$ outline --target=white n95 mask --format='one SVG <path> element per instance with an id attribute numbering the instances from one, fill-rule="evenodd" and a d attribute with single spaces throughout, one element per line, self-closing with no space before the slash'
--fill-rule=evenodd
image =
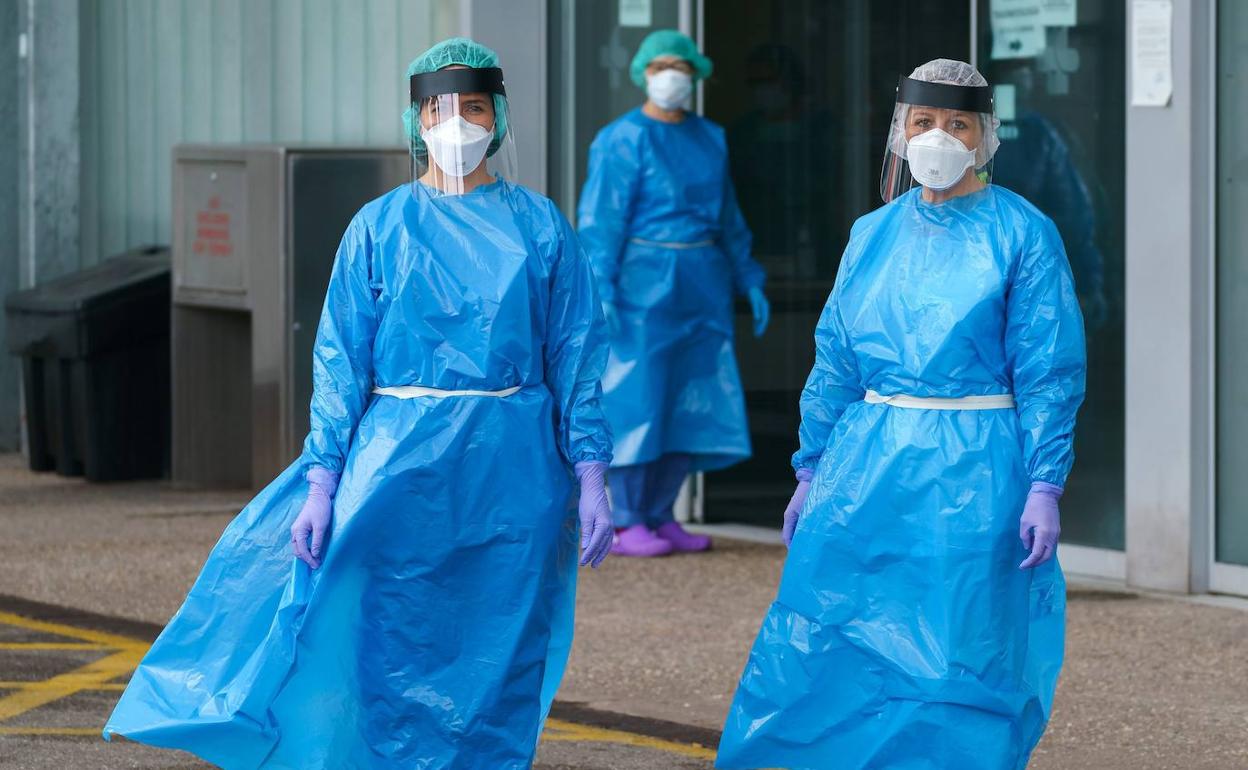
<path id="1" fill-rule="evenodd" d="M 673 110 L 684 106 L 692 92 L 693 84 L 692 76 L 675 69 L 667 69 L 652 75 L 646 75 L 646 90 L 648 98 L 663 110 Z"/>
<path id="2" fill-rule="evenodd" d="M 420 132 L 432 160 L 442 172 L 454 177 L 464 177 L 476 169 L 482 161 L 493 138 L 493 131 L 472 123 L 457 115 Z"/>
<path id="3" fill-rule="evenodd" d="M 967 148 L 960 140 L 939 128 L 933 128 L 909 140 L 906 147 L 906 158 L 911 176 L 923 186 L 935 190 L 945 190 L 955 185 L 963 176 L 967 169 L 973 167 L 975 160 L 975 151 Z"/>

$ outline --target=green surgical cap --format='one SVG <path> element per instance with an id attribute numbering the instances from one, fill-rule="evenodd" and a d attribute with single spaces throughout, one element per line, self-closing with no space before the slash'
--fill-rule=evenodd
<path id="1" fill-rule="evenodd" d="M 474 68 L 487 68 L 500 66 L 498 56 L 493 50 L 468 38 L 458 37 L 445 40 L 434 45 L 414 60 L 407 69 L 407 76 L 434 72 L 453 65 L 458 65 Z"/>
<path id="2" fill-rule="evenodd" d="M 439 42 L 412 61 L 407 68 L 407 77 L 433 72 L 456 65 L 472 68 L 500 67 L 497 52 L 469 38 L 457 37 Z M 418 107 L 410 105 L 402 116 L 405 134 L 412 143 L 412 152 L 418 156 L 424 156 L 426 151 L 418 130 L 413 129 L 420 124 L 415 118 Z M 495 139 L 490 149 L 491 155 L 507 132 L 507 112 L 505 98 L 495 93 L 493 97 L 496 118 L 495 129 Z"/>
<path id="3" fill-rule="evenodd" d="M 639 87 L 645 88 L 645 69 L 656 58 L 667 55 L 674 56 L 689 62 L 694 69 L 695 81 L 707 78 L 711 75 L 713 68 L 712 61 L 701 53 L 692 39 L 677 30 L 666 29 L 653 32 L 642 41 L 631 63 L 630 74 L 632 81 Z"/>

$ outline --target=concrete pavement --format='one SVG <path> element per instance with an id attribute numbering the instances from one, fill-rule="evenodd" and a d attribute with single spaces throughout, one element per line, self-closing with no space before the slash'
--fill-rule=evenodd
<path id="1" fill-rule="evenodd" d="M 606 770 L 710 768 L 708 744 L 721 723 L 757 625 L 774 593 L 784 553 L 777 547 L 722 540 L 711 554 L 648 561 L 608 560 L 601 570 L 581 572 L 576 644 L 557 710 L 539 751 L 540 770 Z M 1031 763 L 1032 770 L 1138 770 L 1142 769 L 1231 770 L 1248 765 L 1248 612 L 1158 597 L 1076 586 L 1071 591 L 1067 659 L 1050 729 Z M 174 612 L 223 526 L 247 499 L 245 492 L 185 492 L 160 481 L 94 486 L 75 479 L 27 473 L 16 455 L 0 456 L 0 594 L 93 613 L 88 620 L 64 613 L 63 624 L 140 637 L 140 626 L 152 630 Z M 99 727 L 117 692 L 102 688 L 6 719 L 0 706 L 0 768 L 203 768 L 177 755 L 55 731 Z M 4 624 L 0 614 L 0 685 L 46 677 L 86 663 L 91 642 Z M 62 645 L 59 649 L 36 651 L 29 644 Z"/>

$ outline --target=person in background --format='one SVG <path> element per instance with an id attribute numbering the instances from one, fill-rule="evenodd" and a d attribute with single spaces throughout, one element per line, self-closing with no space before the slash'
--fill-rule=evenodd
<path id="1" fill-rule="evenodd" d="M 182 749 L 227 768 L 528 768 L 570 651 L 577 556 L 577 516 L 569 507 L 575 476 L 580 482 L 581 565 L 598 565 L 609 550 L 612 532 L 604 485 L 612 438 L 599 401 L 607 351 L 605 324 L 590 268 L 570 225 L 551 201 L 510 181 L 516 163 L 503 76 L 494 51 L 460 37 L 433 46 L 408 67 L 411 101 L 405 117 L 413 163 L 413 180 L 362 207 L 348 227 L 336 257 L 315 345 L 311 428 L 301 456 L 251 502 L 227 528 L 183 605 L 134 674 L 104 731 L 144 743 Z"/>
<path id="2" fill-rule="evenodd" d="M 790 548 L 776 599 L 762 623 L 727 718 L 716 766 L 725 770 L 753 768 L 945 768 L 963 770 L 1023 770 L 1047 723 L 1063 658 L 1065 584 L 1055 556 L 1060 528 L 1059 503 L 1071 467 L 1076 414 L 1085 394 L 1086 359 L 1083 322 L 1067 258 L 1055 224 L 1019 195 L 990 183 L 991 160 L 998 144 L 991 87 L 966 63 L 939 58 L 901 79 L 880 184 L 885 205 L 857 220 L 815 335 L 816 360 L 801 397 L 800 446 L 793 459 L 798 486 L 784 515 L 784 537 Z"/>
<path id="3" fill-rule="evenodd" d="M 578 231 L 592 263 L 610 329 L 611 353 L 603 384 L 603 405 L 617 442 L 610 476 L 616 531 L 613 554 L 641 557 L 707 550 L 711 539 L 686 532 L 673 518 L 673 504 L 688 473 L 723 468 L 749 457 L 750 446 L 743 391 L 734 353 L 734 293 L 749 298 L 755 335 L 763 335 L 771 313 L 763 291 L 764 272 L 751 255 L 751 234 L 741 213 L 730 177 L 724 129 L 688 110 L 695 82 L 710 76 L 712 65 L 690 38 L 674 30 L 658 30 L 644 39 L 630 65 L 632 80 L 646 92 L 646 102 L 601 129 L 591 146 L 588 177 L 578 204 Z"/>
<path id="4" fill-rule="evenodd" d="M 1002 137 L 1002 145 L 993 160 L 993 183 L 1018 193 L 1052 219 L 1066 248 L 1087 328 L 1091 333 L 1106 324 L 1110 304 L 1106 295 L 1105 259 L 1099 244 L 1098 207 L 1091 189 L 1076 165 L 1068 134 L 1054 119 L 1026 106 L 1034 99 L 1035 77 L 1029 63 L 1015 66 L 1008 74 L 1017 92 L 1016 101 L 1019 106 L 1010 137 Z"/>

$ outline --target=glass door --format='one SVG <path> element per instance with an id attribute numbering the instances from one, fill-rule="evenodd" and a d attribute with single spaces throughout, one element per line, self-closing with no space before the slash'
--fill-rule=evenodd
<path id="1" fill-rule="evenodd" d="M 629 65 L 644 36 L 657 29 L 680 29 L 694 37 L 695 0 L 549 0 L 548 12 L 549 66 L 548 97 L 548 195 L 557 203 L 571 222 L 576 223 L 576 204 L 587 175 L 589 147 L 599 130 L 616 118 L 644 102 L 644 93 L 630 80 Z M 692 485 L 686 484 L 676 504 L 678 516 L 686 520 L 701 503 L 691 493 Z"/>
<path id="2" fill-rule="evenodd" d="M 707 521 L 756 523 L 777 528 L 794 482 L 789 460 L 796 447 L 799 394 L 813 362 L 813 330 L 829 294 L 852 221 L 881 204 L 878 192 L 880 169 L 898 76 L 928 60 L 942 56 L 967 58 L 970 48 L 970 5 L 909 0 L 716 0 L 703 6 L 703 48 L 715 62 L 715 74 L 703 88 L 704 114 L 727 129 L 732 174 L 744 214 L 754 234 L 755 255 L 768 272 L 767 292 L 773 304 L 773 323 L 762 341 L 751 336 L 748 307 L 738 307 L 737 352 L 744 382 L 754 457 L 743 464 L 705 477 L 703 514 Z"/>
<path id="3" fill-rule="evenodd" d="M 1087 398 L 1078 418 L 1075 452 L 1077 460 L 1063 500 L 1062 542 L 1118 551 L 1124 550 L 1124 471 L 1125 449 L 1124 404 L 1125 327 L 1124 282 L 1126 4 L 1120 0 L 1083 0 L 1051 3 L 1038 23 L 1020 26 L 1005 13 L 994 14 L 994 0 L 978 2 L 978 66 L 995 88 L 1001 145 L 995 159 L 993 182 L 1019 193 L 1054 220 L 1065 244 L 1084 316 L 1088 348 Z"/>
<path id="4" fill-rule="evenodd" d="M 1230 1 L 1218 3 L 1217 48 L 1217 153 L 1215 162 L 1217 207 L 1216 250 L 1216 411 L 1216 506 L 1211 589 L 1248 595 L 1248 467 L 1248 217 L 1248 148 L 1244 146 L 1245 127 L 1248 123 L 1248 4 Z"/>
<path id="5" fill-rule="evenodd" d="M 615 118 L 644 102 L 644 94 L 629 78 L 629 64 L 642 39 L 654 29 L 680 28 L 680 0 L 597 0 L 588 3 L 575 0 L 550 0 L 548 38 L 551 43 L 549 59 L 548 174 L 549 194 L 574 224 L 576 200 L 586 178 L 589 146 L 599 130 Z"/>

